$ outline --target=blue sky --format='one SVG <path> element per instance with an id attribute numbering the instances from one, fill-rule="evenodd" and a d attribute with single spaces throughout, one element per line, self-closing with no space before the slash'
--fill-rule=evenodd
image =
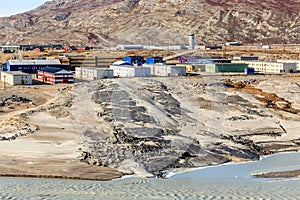
<path id="1" fill-rule="evenodd" d="M 50 1 L 48 0 L 1 0 L 0 7 L 0 17 L 13 15 L 14 14 L 21 13 L 35 8 L 47 1 Z"/>

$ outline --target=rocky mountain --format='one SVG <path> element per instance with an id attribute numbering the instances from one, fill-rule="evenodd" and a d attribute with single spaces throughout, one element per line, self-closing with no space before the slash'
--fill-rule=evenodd
<path id="1" fill-rule="evenodd" d="M 228 41 L 255 42 L 298 42 L 300 37 L 300 0 L 216 0 L 51 0 L 35 9 L 24 13 L 0 19 L 0 44 L 38 44 L 59 43 L 76 45 L 113 46 L 117 44 L 187 44 L 187 34 L 191 32 L 195 33 L 197 43 L 208 44 L 222 43 Z"/>

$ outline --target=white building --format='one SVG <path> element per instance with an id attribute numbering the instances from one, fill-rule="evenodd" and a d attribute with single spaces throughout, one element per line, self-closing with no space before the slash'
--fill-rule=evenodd
<path id="1" fill-rule="evenodd" d="M 300 71 L 300 60 L 277 60 L 277 62 L 282 63 L 296 63 L 297 65 L 297 70 Z"/>
<path id="2" fill-rule="evenodd" d="M 166 65 L 160 64 L 156 64 L 152 65 L 148 64 L 149 65 L 143 65 L 146 67 L 150 67 L 151 69 L 151 75 L 154 76 L 171 77 L 182 76 L 186 76 L 186 67 L 184 66 Z"/>
<path id="3" fill-rule="evenodd" d="M 111 64 L 110 69 L 113 69 L 113 75 L 116 77 L 150 77 L 151 75 L 151 71 L 149 67 L 143 67 L 125 66 L 116 66 L 112 65 Z"/>
<path id="4" fill-rule="evenodd" d="M 125 50 L 140 49 L 144 49 L 144 46 L 142 45 L 119 45 L 115 47 L 117 48 L 115 49 L 120 50 Z"/>
<path id="5" fill-rule="evenodd" d="M 244 62 L 249 65 L 247 66 L 250 68 L 254 68 L 256 72 L 273 73 L 296 73 L 297 71 L 297 65 L 294 63 L 282 63 L 274 62 L 256 61 L 251 61 L 247 62 L 248 61 Z"/>
<path id="6" fill-rule="evenodd" d="M 144 49 L 149 50 L 175 50 L 173 51 L 180 50 L 185 50 L 187 49 L 186 46 L 182 45 L 169 45 L 165 46 L 151 45 L 146 45 L 145 44 Z"/>
<path id="7" fill-rule="evenodd" d="M 108 78 L 112 78 L 114 77 L 112 69 L 104 68 L 86 67 L 76 67 L 75 70 L 75 74 L 76 78 L 80 79 L 91 80 L 96 80 Z"/>
<path id="8" fill-rule="evenodd" d="M 20 46 L 17 46 L 7 45 L 5 46 L 0 46 L 0 51 L 10 50 L 14 52 L 18 52 L 20 50 Z"/>
<path id="9" fill-rule="evenodd" d="M 1 72 L 1 81 L 5 82 L 11 85 L 32 85 L 32 75 L 30 74 L 24 73 L 20 71 L 14 71 L 10 72 Z"/>

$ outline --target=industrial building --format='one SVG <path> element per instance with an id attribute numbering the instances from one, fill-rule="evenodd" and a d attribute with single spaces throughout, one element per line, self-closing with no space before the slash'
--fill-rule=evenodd
<path id="1" fill-rule="evenodd" d="M 220 59 L 216 57 L 217 58 L 213 57 L 209 58 L 201 57 L 196 57 L 192 56 L 185 58 L 187 57 L 181 56 L 179 57 L 178 58 L 178 62 L 181 63 L 198 64 L 205 64 L 222 63 L 231 63 L 231 60 L 229 59 Z"/>
<path id="2" fill-rule="evenodd" d="M 151 57 L 146 59 L 146 64 L 150 64 L 163 63 L 163 58 L 161 57 Z"/>
<path id="3" fill-rule="evenodd" d="M 205 66 L 205 70 L 206 72 L 215 73 L 244 73 L 246 68 L 248 68 L 248 64 L 236 63 L 217 63 L 215 64 L 206 64 Z"/>
<path id="4" fill-rule="evenodd" d="M 185 45 L 169 45 L 165 46 L 151 45 L 147 45 L 143 47 L 145 48 L 143 49 L 150 50 L 169 50 L 174 51 L 181 50 L 185 50 L 187 49 Z"/>
<path id="5" fill-rule="evenodd" d="M 233 60 L 244 61 L 257 61 L 258 59 L 258 57 L 254 56 L 236 56 L 238 57 L 233 57 Z"/>
<path id="6" fill-rule="evenodd" d="M 254 68 L 256 72 L 273 73 L 296 73 L 297 71 L 297 64 L 295 63 L 282 63 L 274 62 L 256 61 L 248 61 L 250 62 L 246 62 L 249 66 L 250 68 Z"/>
<path id="7" fill-rule="evenodd" d="M 31 73 L 29 74 L 37 73 L 38 70 L 42 70 L 46 67 L 52 67 L 59 68 L 63 67 L 63 66 L 58 59 L 56 60 L 8 60 L 4 69 L 2 70 L 7 71 L 21 71 L 25 73 Z"/>
<path id="8" fill-rule="evenodd" d="M 72 72 L 60 69 L 60 68 L 47 67 L 43 69 L 38 71 L 38 79 L 46 83 L 54 84 L 61 83 L 74 83 L 74 76 Z"/>
<path id="9" fill-rule="evenodd" d="M 132 50 L 136 49 L 139 50 L 144 49 L 144 46 L 142 45 L 118 45 L 117 47 L 116 45 L 116 50 Z"/>
<path id="10" fill-rule="evenodd" d="M 91 80 L 96 80 L 108 78 L 114 78 L 113 69 L 103 68 L 85 67 L 76 67 L 75 74 L 76 78 L 80 79 Z"/>
<path id="11" fill-rule="evenodd" d="M 282 63 L 296 63 L 297 65 L 297 70 L 300 71 L 300 60 L 277 60 L 277 62 Z"/>
<path id="12" fill-rule="evenodd" d="M 193 65 L 187 64 L 176 64 L 176 66 L 179 66 L 187 68 L 186 69 L 186 73 L 193 72 L 195 68 Z"/>
<path id="13" fill-rule="evenodd" d="M 32 85 L 32 76 L 33 75 L 29 74 L 19 71 L 14 71 L 10 72 L 1 72 L 1 81 L 2 81 L 11 85 Z"/>
<path id="14" fill-rule="evenodd" d="M 185 76 L 186 76 L 186 66 L 182 66 L 168 65 L 158 64 L 156 64 L 152 65 L 143 65 L 151 68 L 151 75 L 154 76 L 170 77 Z"/>
<path id="15" fill-rule="evenodd" d="M 150 77 L 151 75 L 151 71 L 149 67 L 144 67 L 138 66 L 140 67 L 128 66 L 118 66 L 112 65 L 111 64 L 110 69 L 113 69 L 113 73 L 115 77 Z"/>
<path id="16" fill-rule="evenodd" d="M 71 71 L 75 71 L 75 68 L 78 67 L 84 66 L 85 67 L 96 67 L 98 65 L 98 61 L 97 57 L 89 56 L 76 56 L 68 55 L 66 56 L 69 60 L 70 68 Z"/>
<path id="17" fill-rule="evenodd" d="M 137 64 L 135 65 L 142 66 L 140 65 L 144 64 L 144 57 L 140 56 L 126 56 L 123 61 L 131 64 L 133 65 Z"/>

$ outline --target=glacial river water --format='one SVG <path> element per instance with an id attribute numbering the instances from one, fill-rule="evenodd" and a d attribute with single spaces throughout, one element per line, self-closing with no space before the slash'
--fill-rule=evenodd
<path id="1" fill-rule="evenodd" d="M 105 182 L 89 181 L 64 180 L 44 179 L 10 178 L 0 178 L 0 199 L 82 199 L 86 200 L 91 199 L 129 199 L 157 199 L 161 200 L 166 199 L 300 199 L 300 180 L 279 180 L 257 179 L 252 177 L 251 174 L 261 172 L 300 169 L 300 153 L 285 153 L 267 157 L 257 162 L 244 163 L 240 164 L 228 164 L 220 166 L 205 168 L 183 173 L 177 174 L 168 179 L 155 179 L 127 178 Z"/>

